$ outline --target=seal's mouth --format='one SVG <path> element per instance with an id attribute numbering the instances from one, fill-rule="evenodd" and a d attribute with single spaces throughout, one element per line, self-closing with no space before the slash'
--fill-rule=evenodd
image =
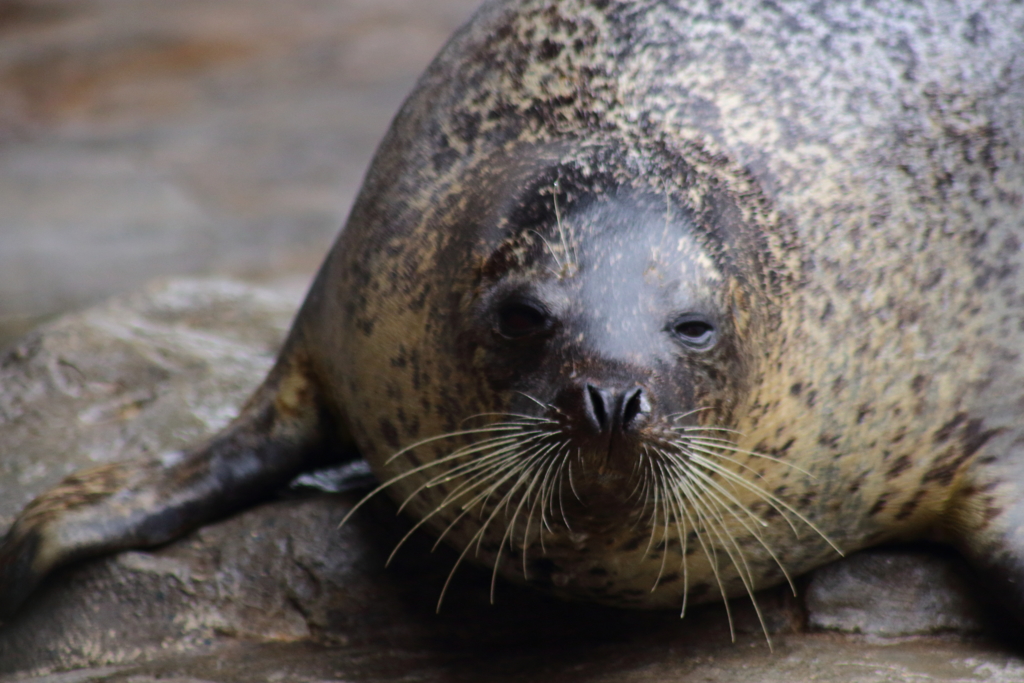
<path id="1" fill-rule="evenodd" d="M 385 463 L 393 474 L 350 510 L 344 521 L 373 495 L 390 488 L 401 510 L 410 505 L 418 520 L 392 553 L 392 558 L 414 531 L 428 524 L 460 553 L 448 580 L 463 560 L 472 558 L 493 566 L 492 591 L 498 573 L 536 579 L 530 568 L 535 561 L 551 561 L 560 566 L 603 568 L 609 553 L 624 553 L 635 560 L 633 571 L 652 579 L 653 590 L 661 584 L 670 553 L 685 568 L 690 561 L 706 567 L 721 584 L 720 564 L 729 563 L 741 584 L 751 592 L 756 582 L 745 558 L 750 547 L 762 547 L 770 559 L 775 557 L 763 532 L 774 516 L 794 530 L 799 522 L 822 534 L 796 508 L 752 480 L 753 469 L 741 462 L 765 458 L 779 464 L 779 459 L 735 446 L 729 428 L 694 425 L 694 411 L 663 417 L 649 416 L 643 427 L 610 440 L 579 439 L 578 426 L 554 409 L 554 416 L 508 413 L 477 416 L 489 421 L 425 439 L 400 449 Z M 570 590 L 574 572 L 552 572 L 551 576 L 569 577 L 563 589 Z"/>

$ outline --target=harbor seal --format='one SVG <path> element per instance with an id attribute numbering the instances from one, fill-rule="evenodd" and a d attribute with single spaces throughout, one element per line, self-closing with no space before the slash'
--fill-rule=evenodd
<path id="1" fill-rule="evenodd" d="M 97 553 L 159 544 L 270 494 L 303 470 L 361 456 L 414 522 L 500 575 L 569 597 L 625 606 L 681 608 L 774 585 L 848 552 L 887 540 L 926 537 L 952 543 L 991 577 L 1016 615 L 1023 615 L 1024 312 L 1024 5 L 1014 4 L 805 3 L 498 0 L 486 3 L 439 55 L 402 108 L 378 151 L 344 230 L 320 270 L 273 370 L 236 420 L 205 444 L 144 462 L 109 465 L 74 475 L 29 505 L 0 547 L 0 611 L 9 616 L 52 567 Z"/>

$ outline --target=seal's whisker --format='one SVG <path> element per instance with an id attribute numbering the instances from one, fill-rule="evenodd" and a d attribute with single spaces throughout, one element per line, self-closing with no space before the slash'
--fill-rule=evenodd
<path id="1" fill-rule="evenodd" d="M 547 497 L 546 490 L 558 465 L 560 452 L 562 448 L 562 444 L 555 444 L 558 448 L 552 456 L 545 454 L 546 460 L 543 478 L 539 489 L 532 502 L 528 513 L 522 546 L 522 560 L 524 579 L 528 579 L 527 564 L 527 549 L 530 544 L 530 529 L 534 514 L 540 504 L 540 520 L 538 524 L 538 536 L 542 551 L 545 552 L 544 545 L 544 531 L 545 525 L 544 508 Z"/>
<path id="2" fill-rule="evenodd" d="M 496 424 L 504 425 L 520 425 L 528 423 L 531 425 L 540 424 L 557 424 L 557 421 L 541 416 L 533 416 L 524 414 L 495 412 L 481 412 L 466 417 L 459 421 L 459 424 L 463 424 L 471 420 L 486 417 L 495 417 L 510 418 L 514 420 L 521 420 L 524 422 L 517 422 L 503 421 Z"/>
<path id="3" fill-rule="evenodd" d="M 460 497 L 468 489 L 472 489 L 491 480 L 512 468 L 516 467 L 522 460 L 520 451 L 514 450 L 504 455 L 499 459 L 491 463 L 470 475 L 466 475 L 465 479 L 450 491 L 446 495 L 442 502 L 446 503 Z"/>
<path id="4" fill-rule="evenodd" d="M 648 543 L 640 560 L 641 561 L 649 554 L 654 544 L 654 540 L 657 526 L 657 519 L 660 496 L 663 486 L 660 474 L 656 470 L 652 489 L 653 499 L 651 507 L 651 516 L 650 525 L 651 529 Z"/>
<path id="5" fill-rule="evenodd" d="M 650 590 L 653 593 L 657 588 L 663 576 L 669 553 L 669 536 L 670 520 L 668 500 L 668 486 L 662 492 L 662 501 L 663 529 L 661 545 L 662 547 L 662 557 L 658 573 Z M 663 482 L 667 482 L 668 477 L 666 472 L 666 476 Z"/>
<path id="6" fill-rule="evenodd" d="M 514 531 L 518 516 L 528 501 L 534 488 L 542 477 L 544 470 L 544 459 L 547 453 L 539 453 L 533 459 L 533 467 L 536 471 L 526 489 L 522 494 L 514 512 L 499 543 L 495 558 L 490 587 L 490 602 L 494 605 L 495 590 L 501 555 L 507 540 L 510 550 L 514 550 Z M 523 547 L 522 551 L 525 565 L 526 543 L 529 539 L 524 537 Z"/>
<path id="7" fill-rule="evenodd" d="M 680 420 L 695 414 L 712 409 L 705 405 L 704 407 L 699 407 L 688 411 L 666 415 L 665 419 L 672 422 L 676 422 Z"/>
<path id="8" fill-rule="evenodd" d="M 498 488 L 491 488 L 479 503 L 479 515 L 478 519 L 482 520 L 483 516 L 487 509 L 490 498 Z M 525 469 L 530 467 L 531 462 L 528 456 L 525 458 L 520 458 L 521 462 L 510 469 L 511 474 L 519 475 Z M 506 499 L 503 495 L 501 500 L 494 506 L 494 510 L 499 510 Z"/>
<path id="9" fill-rule="evenodd" d="M 715 545 L 704 538 L 705 534 L 711 532 L 711 521 L 703 511 L 698 490 L 694 488 L 693 483 L 683 472 L 677 481 L 682 494 L 690 504 L 683 509 L 695 531 L 695 537 L 709 563 L 710 568 L 724 603 L 731 639 L 735 643 L 735 632 L 731 609 L 728 602 L 728 594 L 723 583 L 719 566 L 718 553 Z M 689 517 L 692 512 L 693 518 Z"/>
<path id="10" fill-rule="evenodd" d="M 574 240 L 567 239 L 567 231 L 562 219 L 558 202 L 558 193 L 560 190 L 560 181 L 556 180 L 553 184 L 553 190 L 552 195 L 554 210 L 556 217 L 556 224 L 563 251 L 566 257 L 566 264 L 562 268 L 563 272 L 560 277 L 567 277 L 572 275 L 579 267 L 579 262 L 578 255 L 575 248 Z"/>
<path id="11" fill-rule="evenodd" d="M 684 504 L 678 488 L 673 486 L 671 490 L 671 503 L 681 554 L 680 565 L 683 576 L 683 595 L 680 618 L 685 616 L 687 604 L 689 582 L 688 565 L 688 542 L 686 528 L 686 522 L 683 511 Z"/>
<path id="12" fill-rule="evenodd" d="M 536 433 L 523 440 L 518 439 L 510 443 L 495 444 L 491 447 L 500 446 L 499 450 L 493 452 L 465 463 L 460 464 L 438 475 L 424 484 L 425 489 L 440 485 L 488 467 L 496 459 L 503 458 L 507 455 L 515 456 L 529 452 L 526 446 L 548 435 L 547 433 Z M 472 451 L 461 454 L 466 455 Z M 477 450 L 487 450 L 482 448 Z"/>
<path id="13" fill-rule="evenodd" d="M 519 490 L 529 478 L 534 469 L 534 461 L 523 462 L 523 467 L 516 470 L 516 478 L 513 484 L 502 496 L 497 503 L 491 508 L 490 513 L 470 540 L 470 544 L 475 544 L 475 555 L 479 557 L 485 532 L 491 523 L 504 508 L 506 519 L 508 516 L 509 504 Z M 483 515 L 487 509 L 486 502 L 480 506 L 480 515 L 479 519 L 483 520 Z M 499 543 L 499 552 L 502 547 Z"/>
<path id="14" fill-rule="evenodd" d="M 447 508 L 453 501 L 443 501 L 434 507 L 434 509 L 417 521 L 413 526 L 400 540 L 389 555 L 385 563 L 385 567 L 389 566 L 399 550 L 404 544 L 413 534 L 433 517 Z"/>
<path id="15" fill-rule="evenodd" d="M 830 538 L 805 516 L 780 498 L 717 463 L 694 453 L 691 458 L 694 463 L 706 468 L 717 472 L 722 476 L 753 493 L 777 510 L 784 519 L 793 527 L 792 521 L 784 514 L 783 510 L 789 512 L 820 536 L 834 550 L 841 556 L 845 556 L 843 552 Z"/>
<path id="16" fill-rule="evenodd" d="M 733 534 L 729 530 L 723 515 L 723 511 L 736 515 L 729 507 L 722 504 L 704 484 L 690 479 L 705 495 L 700 501 L 715 522 L 709 526 L 709 531 L 716 537 L 733 566 L 750 599 L 771 652 L 773 645 L 759 604 L 755 596 L 753 575 L 745 553 Z"/>
<path id="17" fill-rule="evenodd" d="M 799 537 L 799 531 L 796 524 L 787 512 L 798 515 L 795 511 L 788 507 L 776 496 L 720 464 L 705 457 L 698 450 L 692 450 L 689 456 L 692 463 L 722 477 L 726 481 L 733 487 L 739 486 L 753 493 L 772 508 L 788 525 L 795 536 Z M 798 517 L 798 521 L 806 521 L 802 517 Z"/>
<path id="18" fill-rule="evenodd" d="M 556 488 L 561 486 L 561 476 L 569 446 L 568 442 L 563 440 L 552 457 L 549 469 L 549 476 L 546 476 L 541 495 L 543 499 L 540 505 L 540 523 L 542 528 L 547 529 L 549 533 L 553 533 L 551 522 L 548 518 L 548 512 L 553 519 L 555 513 L 554 500 Z M 541 532 L 539 536 L 543 549 L 543 535 Z M 561 494 L 559 490 L 560 502 L 561 504 Z"/>
<path id="19" fill-rule="evenodd" d="M 676 426 L 667 428 L 676 434 L 689 438 L 713 438 L 725 440 L 725 437 L 714 435 L 721 434 L 743 436 L 743 433 L 737 430 L 716 426 Z M 702 434 L 708 434 L 708 436 L 701 437 Z"/>
<path id="20" fill-rule="evenodd" d="M 548 444 L 544 447 L 529 454 L 527 457 L 531 466 L 542 466 L 543 462 L 542 462 L 549 453 L 557 447 L 557 443 L 552 444 Z M 506 505 L 506 514 L 508 513 L 508 509 Z"/>
<path id="21" fill-rule="evenodd" d="M 437 605 L 437 610 L 440 610 L 444 598 L 458 567 L 466 556 L 470 548 L 476 545 L 476 553 L 479 553 L 481 541 L 486 530 L 504 505 L 504 501 L 515 494 L 524 482 L 524 478 L 520 477 L 511 488 L 493 508 L 491 513 L 465 545 L 448 576 L 442 589 Z M 510 478 L 511 474 L 492 486 L 485 501 L 493 491 Z M 529 468 L 531 463 L 527 462 L 515 470 L 516 475 L 523 469 Z M 475 501 L 469 505 L 463 514 L 476 505 Z M 445 532 L 451 529 L 453 525 L 449 525 Z M 461 514 L 455 521 L 462 519 Z"/>
<path id="22" fill-rule="evenodd" d="M 637 480 L 633 488 L 624 500 L 627 504 L 628 503 L 641 492 L 644 481 L 644 476 L 637 476 L 638 471 L 643 471 L 645 454 L 641 452 L 640 456 L 636 458 L 636 462 L 630 476 L 631 478 Z"/>
<path id="23" fill-rule="evenodd" d="M 474 468 L 465 470 L 458 476 L 452 476 L 447 472 L 434 477 L 418 487 L 403 503 L 399 510 L 403 509 L 414 496 L 425 490 L 458 478 L 464 478 L 462 482 L 445 496 L 442 502 L 447 502 L 451 497 L 455 496 L 465 487 L 474 485 L 479 481 L 485 481 L 506 468 L 510 464 L 514 464 L 519 460 L 522 451 L 517 448 L 504 447 L 500 452 L 493 453 L 473 461 Z"/>
<path id="24" fill-rule="evenodd" d="M 715 460 L 726 461 L 732 463 L 741 469 L 749 472 L 755 477 L 759 479 L 765 478 L 761 472 L 736 458 L 725 455 L 721 452 L 720 447 L 703 445 L 695 440 L 687 439 L 672 443 L 672 444 L 682 452 L 693 454 L 698 453 L 717 459 Z"/>
<path id="25" fill-rule="evenodd" d="M 564 412 L 559 408 L 552 404 L 544 402 L 531 395 L 521 391 L 517 391 L 516 393 L 533 402 L 536 404 L 546 412 L 552 412 L 564 416 Z"/>
<path id="26" fill-rule="evenodd" d="M 558 269 L 547 268 L 547 270 L 560 279 L 566 268 L 566 264 L 563 264 L 557 253 L 550 243 L 539 231 L 530 229 L 529 231 L 539 237 L 544 244 L 555 263 Z"/>
<path id="27" fill-rule="evenodd" d="M 564 449 L 561 453 L 561 462 L 559 466 L 557 487 L 559 502 L 559 510 L 564 524 L 570 533 L 574 533 L 570 524 L 565 510 L 564 501 L 564 497 L 566 473 L 571 463 L 571 447 L 567 442 Z M 572 482 L 570 476 L 569 481 L 571 489 Z"/>
<path id="28" fill-rule="evenodd" d="M 483 491 L 479 493 L 471 500 L 467 503 L 463 503 L 458 514 L 444 530 L 439 536 L 432 548 L 432 552 L 436 550 L 447 534 L 468 514 L 482 501 L 488 499 L 490 495 L 526 467 L 526 463 L 521 463 L 510 467 L 494 482 Z M 479 484 L 484 484 L 487 480 Z"/>
<path id="29" fill-rule="evenodd" d="M 578 502 L 584 505 L 586 505 L 576 489 L 574 482 L 572 468 L 572 462 L 570 458 L 568 465 L 568 478 L 571 490 Z M 582 455 L 580 450 L 577 448 L 577 460 L 581 459 Z"/>
<path id="30" fill-rule="evenodd" d="M 502 465 L 498 464 L 495 468 L 487 471 L 486 476 L 463 482 L 448 495 L 410 529 L 395 546 L 388 557 L 385 567 L 389 564 L 403 544 L 412 537 L 414 532 L 435 515 L 456 502 L 459 498 L 472 492 L 474 488 L 483 484 L 502 470 Z M 406 506 L 423 488 L 421 485 L 401 506 Z M 503 459 L 511 461 L 519 454 L 510 454 Z M 437 550 L 437 543 L 433 549 Z"/>
<path id="31" fill-rule="evenodd" d="M 448 432 L 423 439 L 407 446 L 401 449 L 387 458 L 384 464 L 389 464 L 399 457 L 417 448 L 427 444 L 441 440 L 476 434 L 487 433 L 498 431 L 516 431 L 521 428 L 516 425 L 507 425 L 500 423 L 488 427 Z"/>
<path id="32" fill-rule="evenodd" d="M 787 569 L 775 552 L 767 543 L 758 529 L 752 526 L 738 514 L 737 510 L 741 511 L 754 522 L 767 527 L 768 525 L 765 521 L 758 517 L 719 484 L 695 467 L 690 469 L 690 474 L 701 479 L 705 486 L 705 490 L 708 495 L 718 501 L 722 508 L 728 511 L 747 532 L 752 537 L 762 546 L 782 572 L 794 595 L 796 595 L 795 585 Z"/>
<path id="33" fill-rule="evenodd" d="M 752 513 L 737 497 L 728 491 L 718 482 L 695 466 L 703 464 L 701 457 L 693 453 L 689 453 L 690 461 L 684 460 L 682 455 L 666 451 L 664 455 L 680 466 L 685 467 L 688 476 L 697 476 L 711 485 L 723 495 L 727 497 L 728 501 L 737 507 L 743 509 L 758 526 L 765 528 L 769 526 L 768 522 Z M 730 484 L 734 483 L 731 477 L 725 477 Z"/>
<path id="34" fill-rule="evenodd" d="M 703 445 L 713 449 L 718 449 L 736 453 L 743 454 L 777 463 L 791 468 L 816 480 L 815 476 L 806 470 L 788 461 L 769 455 L 755 451 L 738 448 L 730 441 L 723 439 L 719 439 L 708 437 L 687 437 L 686 441 L 690 443 Z M 714 454 L 720 457 L 726 457 L 719 454 Z"/>
<path id="35" fill-rule="evenodd" d="M 465 495 L 486 483 L 509 467 L 505 463 L 513 462 L 518 459 L 518 452 L 513 452 L 502 457 L 499 462 L 493 463 L 491 468 L 482 473 L 463 482 L 451 492 L 429 513 L 416 523 L 403 537 L 389 555 L 386 565 L 390 564 L 397 552 L 413 533 L 431 518 Z M 403 508 L 414 496 L 423 490 L 425 484 L 412 493 L 402 504 Z M 436 551 L 437 544 L 433 547 Z"/>
<path id="36" fill-rule="evenodd" d="M 460 458 L 464 457 L 464 454 L 457 451 L 451 454 L 409 469 L 383 482 L 369 492 L 352 507 L 346 514 L 338 525 L 339 529 L 343 527 L 357 510 L 378 494 L 396 483 L 426 470 Z"/>

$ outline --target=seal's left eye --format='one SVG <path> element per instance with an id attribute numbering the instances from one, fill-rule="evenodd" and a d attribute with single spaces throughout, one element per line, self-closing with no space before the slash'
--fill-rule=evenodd
<path id="1" fill-rule="evenodd" d="M 538 306 L 531 303 L 519 301 L 505 303 L 498 311 L 498 331 L 502 336 L 513 339 L 521 338 L 546 330 L 549 326 L 549 315 Z"/>

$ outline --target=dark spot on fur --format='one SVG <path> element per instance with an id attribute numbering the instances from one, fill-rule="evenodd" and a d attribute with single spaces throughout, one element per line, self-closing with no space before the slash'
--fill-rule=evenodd
<path id="1" fill-rule="evenodd" d="M 966 461 L 984 446 L 986 442 L 1002 430 L 997 429 L 987 430 L 983 429 L 983 419 L 976 419 L 966 420 L 966 415 L 962 413 L 941 428 L 936 436 L 936 442 L 947 441 L 951 436 L 957 425 L 962 425 L 958 438 L 960 447 L 952 446 L 948 448 L 934 461 L 932 466 L 922 479 L 922 485 L 934 482 L 944 486 L 950 485 L 955 477 L 957 472 Z"/>
<path id="2" fill-rule="evenodd" d="M 677 573 L 670 573 L 658 579 L 657 584 L 659 586 L 676 582 L 680 579 L 680 575 Z"/>
<path id="3" fill-rule="evenodd" d="M 643 540 L 639 537 L 635 537 L 630 539 L 620 547 L 621 551 L 630 552 L 637 550 L 640 546 Z"/>
<path id="4" fill-rule="evenodd" d="M 922 390 L 926 385 L 927 379 L 924 375 L 919 374 L 914 377 L 911 383 L 912 391 L 916 394 L 920 394 Z"/>
<path id="5" fill-rule="evenodd" d="M 841 435 L 824 434 L 819 435 L 818 441 L 819 445 L 836 451 L 838 442 L 841 438 Z"/>
<path id="6" fill-rule="evenodd" d="M 834 311 L 834 308 L 831 302 L 828 302 L 825 307 L 825 308 L 820 317 L 820 322 L 824 323 L 831 317 Z"/>
<path id="7" fill-rule="evenodd" d="M 450 146 L 449 140 L 447 135 L 442 135 L 439 139 L 438 150 L 433 154 L 431 158 L 433 166 L 435 172 L 440 175 L 446 172 L 457 160 L 460 156 L 459 152 Z"/>
<path id="8" fill-rule="evenodd" d="M 698 598 L 702 597 L 708 593 L 710 589 L 710 585 L 706 583 L 699 583 L 689 588 L 688 593 L 691 597 Z"/>
<path id="9" fill-rule="evenodd" d="M 768 454 L 776 457 L 786 455 L 795 442 L 796 438 L 791 438 L 780 447 L 767 450 Z M 766 449 L 762 448 L 756 448 L 755 451 L 760 452 L 766 452 Z M 753 459 L 755 456 L 751 456 Z"/>
<path id="10" fill-rule="evenodd" d="M 557 57 L 561 52 L 563 48 L 563 45 L 554 42 L 547 38 L 544 38 L 541 43 L 538 50 L 538 57 L 540 61 L 549 61 Z"/>
<path id="11" fill-rule="evenodd" d="M 807 397 L 805 402 L 808 407 L 811 408 L 815 406 L 817 395 L 817 390 L 812 390 L 808 392 Z"/>
<path id="12" fill-rule="evenodd" d="M 400 445 L 400 442 L 398 436 L 398 432 L 394 425 L 386 418 L 382 418 L 379 423 L 380 432 L 383 437 L 390 447 L 397 449 Z"/>
<path id="13" fill-rule="evenodd" d="M 912 515 L 919 505 L 926 492 L 925 490 L 918 490 L 912 498 L 901 505 L 899 510 L 895 516 L 896 520 L 901 521 L 907 519 Z"/>
<path id="14" fill-rule="evenodd" d="M 935 433 L 934 440 L 935 443 L 942 443 L 948 440 L 952 435 L 956 428 L 964 422 L 967 418 L 967 414 L 963 412 L 959 412 L 949 421 L 945 424 Z"/>
<path id="15" fill-rule="evenodd" d="M 856 420 L 857 424 L 862 424 L 866 416 L 874 412 L 873 406 L 869 403 L 863 403 L 858 409 L 857 416 Z"/>
<path id="16" fill-rule="evenodd" d="M 793 396 L 799 396 L 802 391 L 802 383 L 797 382 L 790 386 L 790 394 Z"/>
<path id="17" fill-rule="evenodd" d="M 885 476 L 886 480 L 891 480 L 897 477 L 911 467 L 912 461 L 909 455 L 902 455 L 896 460 L 886 473 Z"/>
<path id="18" fill-rule="evenodd" d="M 472 145 L 478 137 L 480 124 L 482 120 L 482 115 L 476 111 L 471 112 L 461 111 L 455 115 L 453 122 L 453 129 L 455 134 L 467 145 Z"/>
<path id="19" fill-rule="evenodd" d="M 891 493 L 887 492 L 881 495 L 870 509 L 868 513 L 871 516 L 875 515 L 885 509 L 891 496 Z"/>

